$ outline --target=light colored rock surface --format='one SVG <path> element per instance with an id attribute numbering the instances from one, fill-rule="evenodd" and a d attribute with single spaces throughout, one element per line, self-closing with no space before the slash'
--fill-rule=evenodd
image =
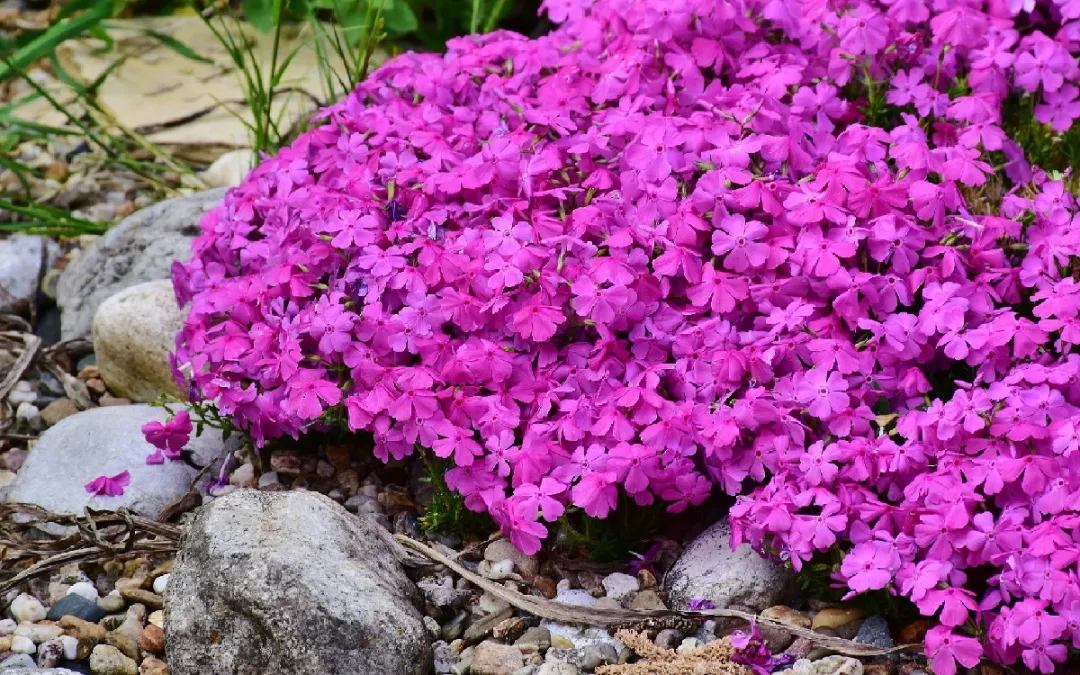
<path id="1" fill-rule="evenodd" d="M 157 280 L 143 283 L 121 291 L 101 304 L 94 319 L 92 332 L 94 348 L 101 377 L 113 394 L 130 400 L 144 402 L 155 400 L 163 393 L 181 396 L 181 392 L 173 378 L 169 365 L 169 354 L 174 348 L 176 335 L 184 323 L 185 312 L 177 307 L 171 280 Z"/>
<path id="2" fill-rule="evenodd" d="M 64 339 L 89 337 L 94 316 L 100 304 L 117 292 L 143 282 L 170 278 L 172 263 L 177 260 L 187 261 L 191 256 L 191 240 L 200 233 L 199 224 L 201 217 L 224 197 L 226 189 L 216 189 L 159 203 L 139 211 L 126 218 L 94 242 L 67 266 L 58 283 L 57 302 L 62 310 L 62 335 Z"/>
<path id="3" fill-rule="evenodd" d="M 614 647 L 617 653 L 625 648 L 623 643 L 612 636 L 610 632 L 602 628 L 562 623 L 548 619 L 540 621 L 540 626 L 549 629 L 552 647 L 558 643 L 567 644 L 579 650 L 598 644 L 608 644 Z M 555 601 L 572 605 L 593 607 L 597 605 L 598 600 L 587 591 L 580 589 L 561 590 L 555 597 Z"/>
<path id="4" fill-rule="evenodd" d="M 470 671 L 474 675 L 512 675 L 524 666 L 523 654 L 516 647 L 491 641 L 485 641 L 476 646 Z"/>
<path id="5" fill-rule="evenodd" d="M 245 147 L 227 152 L 216 159 L 201 175 L 204 182 L 211 187 L 233 187 L 239 185 L 257 162 L 257 158 L 253 150 Z"/>
<path id="6" fill-rule="evenodd" d="M 66 418 L 42 434 L 27 458 L 9 491 L 9 500 L 32 503 L 58 513 L 82 513 L 87 505 L 100 509 L 128 508 L 140 515 L 153 518 L 170 502 L 186 493 L 199 470 L 182 461 L 168 462 L 161 465 L 146 465 L 145 458 L 155 450 L 144 438 L 140 428 L 149 421 L 166 421 L 168 413 L 161 408 L 141 405 L 90 409 Z M 232 446 L 223 441 L 220 432 L 207 428 L 201 437 L 193 437 L 187 447 L 193 454 L 192 460 L 201 466 L 211 462 L 220 462 Z M 112 476 L 127 470 L 130 474 L 130 482 L 121 496 L 89 496 L 83 486 L 100 475 Z M 210 480 L 217 472 L 207 471 L 206 480 Z"/>
<path id="7" fill-rule="evenodd" d="M 780 671 L 779 675 L 863 675 L 864 669 L 862 663 L 853 658 L 837 655 L 833 655 L 814 661 L 803 659 L 797 660 L 789 670 Z"/>
<path id="8" fill-rule="evenodd" d="M 39 288 L 39 276 L 51 268 L 57 256 L 59 249 L 56 243 L 43 237 L 26 235 L 16 235 L 0 239 L 0 311 L 25 310 L 36 296 Z"/>
<path id="9" fill-rule="evenodd" d="M 794 576 L 790 571 L 759 556 L 749 545 L 742 544 L 733 551 L 730 546 L 730 528 L 726 519 L 707 529 L 690 544 L 664 578 L 664 588 L 667 592 L 673 609 L 687 609 L 692 599 L 708 599 L 719 609 L 735 604 L 742 605 L 758 611 L 770 606 L 782 604 L 792 589 Z"/>
<path id="10" fill-rule="evenodd" d="M 167 662 L 171 675 L 323 675 L 327 673 L 426 675 L 432 671 L 432 649 L 416 604 L 420 595 L 398 564 L 393 541 L 383 529 L 369 520 L 353 517 L 339 505 L 317 493 L 300 491 L 265 493 L 239 489 L 204 506 L 185 531 L 182 547 L 170 579 L 165 612 Z"/>

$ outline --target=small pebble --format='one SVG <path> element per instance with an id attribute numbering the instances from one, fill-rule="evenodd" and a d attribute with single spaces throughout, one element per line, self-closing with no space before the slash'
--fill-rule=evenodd
<path id="1" fill-rule="evenodd" d="M 684 639 L 676 650 L 680 654 L 692 651 L 700 647 L 701 643 L 696 637 L 689 637 Z"/>
<path id="2" fill-rule="evenodd" d="M 138 646 L 144 650 L 159 655 L 164 654 L 165 644 L 165 636 L 162 628 L 150 624 L 144 628 L 138 640 Z"/>
<path id="3" fill-rule="evenodd" d="M 82 597 L 92 602 L 96 602 L 99 597 L 98 591 L 92 582 L 79 582 L 72 585 L 68 590 L 68 594 L 74 594 Z"/>
<path id="4" fill-rule="evenodd" d="M 59 638 L 63 646 L 63 655 L 66 660 L 73 660 L 77 659 L 79 642 L 75 637 L 68 635 L 64 635 Z"/>
<path id="5" fill-rule="evenodd" d="M 164 594 L 167 587 L 170 576 L 169 574 L 164 574 L 155 579 L 152 586 L 154 592 L 160 595 Z"/>
<path id="6" fill-rule="evenodd" d="M 64 656 L 65 652 L 65 646 L 61 639 L 57 638 L 40 644 L 37 650 L 37 664 L 39 668 L 54 668 Z"/>
<path id="7" fill-rule="evenodd" d="M 0 671 L 4 671 L 8 669 L 15 669 L 19 668 L 32 670 L 37 668 L 37 664 L 33 657 L 28 654 L 22 653 L 16 653 L 0 662 Z"/>
<path id="8" fill-rule="evenodd" d="M 640 582 L 636 577 L 621 573 L 613 573 L 604 578 L 602 582 L 606 597 L 613 599 L 620 602 L 628 598 L 639 590 L 640 586 Z"/>
<path id="9" fill-rule="evenodd" d="M 129 602 L 142 604 L 153 610 L 163 609 L 164 599 L 160 594 L 138 588 L 120 588 L 120 596 Z"/>
<path id="10" fill-rule="evenodd" d="M 99 598 L 97 603 L 100 608 L 108 613 L 115 613 L 123 610 L 127 603 L 117 590 L 114 591 L 103 597 Z"/>
<path id="11" fill-rule="evenodd" d="M 9 610 L 16 622 L 21 623 L 34 623 L 45 619 L 47 615 L 47 611 L 40 601 L 28 594 L 19 594 L 11 604 Z"/>
<path id="12" fill-rule="evenodd" d="M 0 636 L 10 635 L 14 632 L 17 626 L 17 622 L 12 619 L 2 619 L 0 622 Z"/>
<path id="13" fill-rule="evenodd" d="M 40 431 L 44 429 L 45 424 L 40 415 L 40 409 L 31 403 L 24 402 L 18 405 L 16 413 L 16 420 L 26 428 L 32 431 Z"/>
<path id="14" fill-rule="evenodd" d="M 51 402 L 41 411 L 41 416 L 46 426 L 52 427 L 60 421 L 77 413 L 79 408 L 69 399 L 62 398 Z"/>
<path id="15" fill-rule="evenodd" d="M 37 399 L 37 395 L 32 384 L 28 381 L 22 380 L 17 383 L 7 397 L 9 403 L 16 407 L 23 403 L 34 403 Z"/>
<path id="16" fill-rule="evenodd" d="M 90 668 L 94 675 L 138 675 L 138 667 L 135 660 L 123 654 L 116 648 L 109 645 L 100 644 L 93 648 L 90 658 Z"/>
<path id="17" fill-rule="evenodd" d="M 164 628 L 164 615 L 162 610 L 156 610 L 149 615 L 148 620 L 149 623 L 157 626 L 160 628 Z"/>
<path id="18" fill-rule="evenodd" d="M 591 672 L 601 665 L 606 665 L 613 664 L 618 662 L 618 654 L 614 646 L 610 644 L 594 644 L 584 648 L 581 652 L 581 660 L 580 664 L 583 671 Z"/>
<path id="19" fill-rule="evenodd" d="M 37 648 L 33 640 L 28 637 L 17 635 L 12 638 L 11 651 L 15 653 L 30 654 L 36 654 Z"/>
<path id="20" fill-rule="evenodd" d="M 684 636 L 680 631 L 668 628 L 658 631 L 654 642 L 657 646 L 664 649 L 675 649 L 681 642 Z"/>
<path id="21" fill-rule="evenodd" d="M 62 627 L 54 624 L 40 623 L 42 624 L 22 624 L 16 628 L 14 635 L 17 637 L 26 637 L 36 644 L 40 644 L 59 637 L 64 632 Z"/>

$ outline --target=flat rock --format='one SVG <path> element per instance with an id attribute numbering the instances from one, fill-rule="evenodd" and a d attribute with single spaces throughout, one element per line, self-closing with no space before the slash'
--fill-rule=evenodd
<path id="1" fill-rule="evenodd" d="M 183 325 L 185 314 L 177 305 L 171 280 L 159 280 L 142 283 L 123 290 L 105 300 L 100 306 L 94 318 L 92 332 L 94 349 L 101 378 L 113 394 L 133 401 L 146 402 L 155 400 L 163 393 L 179 397 L 183 395 L 173 377 L 169 364 L 169 355 L 175 346 L 175 337 Z"/>
<path id="2" fill-rule="evenodd" d="M 428 675 L 434 663 L 431 648 L 417 604 L 421 596 L 400 566 L 395 553 L 397 545 L 383 529 L 369 519 L 352 516 L 339 505 L 320 494 L 305 491 L 263 492 L 241 489 L 214 500 L 199 510 L 193 522 L 187 526 L 171 577 L 165 605 L 166 658 L 171 675 L 322 675 L 329 673 Z"/>
<path id="3" fill-rule="evenodd" d="M 140 428 L 149 421 L 165 421 L 168 415 L 165 409 L 143 405 L 88 409 L 66 418 L 42 434 L 27 457 L 9 491 L 8 500 L 35 504 L 58 513 L 82 514 L 86 506 L 112 510 L 125 507 L 142 516 L 153 518 L 168 504 L 186 493 L 198 473 L 197 469 L 180 460 L 159 465 L 146 465 L 145 458 L 155 450 L 144 438 Z M 237 441 L 224 442 L 219 431 L 207 428 L 201 437 L 193 437 L 187 447 L 193 454 L 192 460 L 200 465 L 220 462 Z M 121 496 L 88 496 L 84 485 L 101 475 L 113 476 L 124 471 L 130 472 L 130 482 Z M 209 470 L 204 480 L 211 480 L 217 472 Z"/>
<path id="4" fill-rule="evenodd" d="M 40 276 L 50 269 L 55 261 L 59 251 L 56 243 L 44 237 L 25 235 L 15 235 L 0 240 L 0 312 L 26 311 L 35 300 L 38 293 Z"/>
<path id="5" fill-rule="evenodd" d="M 62 308 L 62 335 L 64 340 L 89 337 L 94 316 L 98 308 L 106 299 L 120 291 L 143 282 L 170 278 L 172 263 L 177 260 L 186 261 L 191 257 L 191 240 L 200 233 L 199 223 L 203 215 L 215 206 L 224 197 L 226 190 L 221 188 L 161 202 L 140 210 L 126 218 L 95 241 L 69 264 L 60 278 L 57 288 L 57 304 Z"/>
<path id="6" fill-rule="evenodd" d="M 720 609 L 735 604 L 742 605 L 758 611 L 770 606 L 783 604 L 792 590 L 794 577 L 791 571 L 760 556 L 746 543 L 732 550 L 730 544 L 730 526 L 725 518 L 707 529 L 692 542 L 664 577 L 664 588 L 667 592 L 672 608 L 687 609 L 692 599 L 707 599 Z"/>

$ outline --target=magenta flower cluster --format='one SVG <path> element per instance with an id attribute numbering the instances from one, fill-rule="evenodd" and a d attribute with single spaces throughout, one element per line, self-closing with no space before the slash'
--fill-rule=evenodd
<path id="1" fill-rule="evenodd" d="M 537 41 L 506 33 L 455 40 L 446 55 L 402 54 L 317 119 L 315 128 L 259 167 L 204 219 L 192 261 L 174 270 L 178 299 L 192 308 L 177 342 L 176 369 L 195 395 L 212 400 L 257 441 L 338 425 L 373 434 L 380 459 L 402 459 L 422 448 L 452 463 L 446 479 L 473 510 L 487 510 L 520 549 L 533 553 L 568 507 L 604 519 L 621 499 L 681 511 L 704 500 L 715 486 L 740 498 L 731 514 L 735 536 L 800 568 L 816 553 L 838 547 L 846 555 L 835 579 L 853 594 L 880 589 L 902 595 L 938 621 L 925 640 L 936 674 L 947 675 L 986 656 L 1050 673 L 1080 641 L 1080 507 L 1080 249 L 1080 222 L 1065 176 L 1028 165 L 1020 139 L 1005 134 L 1003 108 L 1031 110 L 1026 122 L 1054 137 L 1080 116 L 1080 1 L 1071 0 L 547 0 L 546 11 L 561 27 Z"/>

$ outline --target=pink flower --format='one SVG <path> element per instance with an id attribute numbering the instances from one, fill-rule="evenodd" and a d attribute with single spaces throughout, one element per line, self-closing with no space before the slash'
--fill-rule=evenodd
<path id="1" fill-rule="evenodd" d="M 953 675 L 957 672 L 956 663 L 968 668 L 977 666 L 983 654 L 983 650 L 977 639 L 953 633 L 946 626 L 936 626 L 928 631 L 926 638 L 926 649 L 935 673 L 941 675 Z"/>
<path id="2" fill-rule="evenodd" d="M 85 485 L 85 488 L 88 493 L 98 496 L 119 496 L 123 494 L 125 488 L 130 482 L 130 475 L 128 471 L 124 471 L 116 475 L 110 477 L 104 476 L 100 476 Z"/>
<path id="3" fill-rule="evenodd" d="M 144 424 L 141 430 L 147 441 L 159 449 L 147 459 L 147 464 L 159 464 L 163 462 L 165 456 L 173 460 L 178 459 L 184 447 L 188 442 L 193 428 L 189 414 L 186 410 L 182 410 L 165 423 L 155 421 Z"/>

